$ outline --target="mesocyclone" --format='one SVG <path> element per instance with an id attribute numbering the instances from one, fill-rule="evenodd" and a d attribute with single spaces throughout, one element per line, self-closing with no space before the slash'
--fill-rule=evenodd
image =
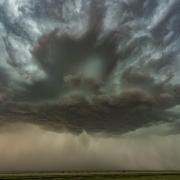
<path id="1" fill-rule="evenodd" d="M 0 96 L 1 104 L 1 122 L 8 121 L 12 116 L 21 121 L 35 122 L 51 128 L 66 128 L 76 131 L 97 131 L 124 132 L 159 122 L 170 122 L 176 125 L 178 115 L 169 110 L 179 105 L 180 88 L 179 83 L 179 27 L 180 23 L 179 14 L 180 3 L 176 0 L 114 0 L 110 1 L 106 0 L 100 2 L 96 0 L 91 1 L 73 0 L 62 1 L 58 0 L 8 0 L 0 2 L 0 45 L 1 49 L 0 74 Z"/>

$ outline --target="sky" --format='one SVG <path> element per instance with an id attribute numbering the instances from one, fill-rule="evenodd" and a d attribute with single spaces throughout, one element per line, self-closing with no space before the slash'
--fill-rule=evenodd
<path id="1" fill-rule="evenodd" d="M 101 1 L 95 0 L 88 1 L 78 0 L 5 0 L 0 0 L 0 7 L 0 101 L 0 171 L 8 171 L 73 170 L 178 170 L 180 166 L 179 116 L 180 110 L 179 57 L 179 28 L 180 24 L 179 13 L 180 4 L 178 0 L 105 0 Z"/>

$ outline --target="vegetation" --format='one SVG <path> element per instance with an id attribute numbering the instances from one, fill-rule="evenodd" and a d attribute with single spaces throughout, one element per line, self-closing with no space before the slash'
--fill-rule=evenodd
<path id="1" fill-rule="evenodd" d="M 0 179 L 3 180 L 40 180 L 40 179 L 44 180 L 48 179 L 57 180 L 72 180 L 70 179 L 79 180 L 94 180 L 92 179 L 99 180 L 179 180 L 180 178 L 180 174 L 176 173 L 134 173 L 130 172 L 114 173 L 87 173 L 75 173 L 69 172 L 71 173 L 5 173 L 7 174 L 1 173 L 0 175 Z"/>

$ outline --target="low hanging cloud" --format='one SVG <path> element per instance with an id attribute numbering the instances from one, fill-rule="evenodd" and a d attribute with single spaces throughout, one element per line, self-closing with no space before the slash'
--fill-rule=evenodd
<path id="1" fill-rule="evenodd" d="M 49 129 L 58 131 L 66 129 L 76 133 L 79 133 L 85 130 L 88 132 L 99 132 L 116 133 L 121 134 L 139 128 L 144 127 L 161 122 L 176 122 L 179 114 L 168 110 L 168 109 L 173 107 L 178 103 L 174 96 L 171 96 L 171 94 L 165 93 L 158 95 L 154 95 L 146 93 L 139 89 L 126 89 L 126 91 L 121 93 L 119 96 L 95 95 L 90 96 L 86 97 L 81 94 L 77 93 L 66 96 L 62 98 L 60 103 L 50 103 L 38 104 L 12 103 L 2 104 L 0 109 L 1 114 L 0 123 L 25 122 L 29 122 L 33 123 L 38 124 Z"/>

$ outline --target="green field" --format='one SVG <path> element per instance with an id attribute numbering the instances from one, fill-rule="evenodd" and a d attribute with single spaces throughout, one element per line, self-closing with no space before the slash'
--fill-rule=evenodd
<path id="1" fill-rule="evenodd" d="M 85 172 L 81 173 L 71 172 L 67 172 L 65 173 L 0 173 L 0 180 L 25 180 L 23 179 L 34 180 L 60 180 L 180 180 L 180 173 L 166 173 L 150 172 L 152 173 L 146 172 L 147 173 L 141 172 L 137 172 L 139 173 L 133 172 L 117 172 L 101 173 Z"/>

